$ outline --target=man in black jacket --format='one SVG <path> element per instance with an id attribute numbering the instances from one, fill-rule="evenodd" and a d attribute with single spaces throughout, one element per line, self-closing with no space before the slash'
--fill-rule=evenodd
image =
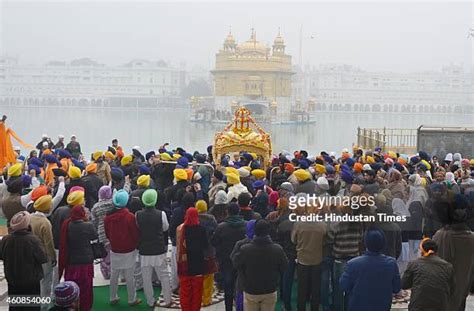
<path id="1" fill-rule="evenodd" d="M 148 305 L 152 308 L 155 304 L 155 299 L 153 295 L 152 278 L 152 272 L 155 271 L 160 281 L 164 298 L 164 304 L 159 307 L 169 307 L 171 304 L 171 290 L 170 274 L 167 267 L 167 246 L 164 240 L 164 232 L 168 230 L 169 224 L 165 213 L 155 208 L 157 200 L 157 191 L 153 189 L 149 189 L 145 191 L 141 197 L 142 202 L 145 207 L 144 209 L 136 213 L 137 224 L 139 231 L 139 244 L 138 248 L 140 256 L 140 260 L 143 279 L 143 286 Z"/>
<path id="2" fill-rule="evenodd" d="M 102 181 L 97 174 L 97 165 L 94 161 L 90 164 L 86 168 L 87 175 L 82 177 L 81 179 L 84 186 L 86 195 L 85 200 L 85 205 L 90 211 L 94 205 L 94 204 L 98 202 L 98 193 L 99 189 L 104 185 Z"/>
<path id="3" fill-rule="evenodd" d="M 0 259 L 4 261 L 5 276 L 8 284 L 8 293 L 10 296 L 17 295 L 40 296 L 40 281 L 43 277 L 42 264 L 48 262 L 48 259 L 40 239 L 32 233 L 30 227 L 31 215 L 25 210 L 14 215 L 10 222 L 10 228 L 12 232 L 3 238 L 0 242 Z M 31 310 L 38 310 L 41 308 L 31 308 Z"/>
<path id="4" fill-rule="evenodd" d="M 278 284 L 288 264 L 288 260 L 281 246 L 273 242 L 270 237 L 270 224 L 265 220 L 257 220 L 255 227 L 255 236 L 252 242 L 243 246 L 238 254 L 234 258 L 233 264 L 237 270 L 241 273 L 244 292 L 244 310 L 252 310 L 269 311 L 274 310 L 277 299 L 277 292 Z M 266 261 L 261 259 L 266 257 Z"/>
<path id="5" fill-rule="evenodd" d="M 235 284 L 237 273 L 232 264 L 230 257 L 232 251 L 237 242 L 245 238 L 246 232 L 246 223 L 239 214 L 239 206 L 233 202 L 228 205 L 228 217 L 221 223 L 217 227 L 211 239 L 211 243 L 216 249 L 216 256 L 224 287 L 224 295 L 226 311 L 232 311 Z"/>

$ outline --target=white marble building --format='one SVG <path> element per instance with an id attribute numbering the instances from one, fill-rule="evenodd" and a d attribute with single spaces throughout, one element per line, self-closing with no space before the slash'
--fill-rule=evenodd
<path id="1" fill-rule="evenodd" d="M 316 101 L 316 111 L 359 111 L 382 112 L 412 112 L 457 113 L 474 112 L 474 70 L 467 71 L 460 66 L 451 65 L 444 67 L 438 71 L 414 73 L 374 72 L 369 72 L 347 65 L 323 65 L 317 68 L 305 68 L 303 78 L 298 73 L 294 78 L 293 87 L 295 96 L 302 97 L 304 102 L 312 98 Z"/>
<path id="2" fill-rule="evenodd" d="M 130 107 L 153 108 L 159 106 L 169 106 L 182 104 L 181 91 L 186 82 L 186 74 L 183 67 L 174 67 L 163 61 L 133 60 L 121 66 L 107 66 L 86 58 L 65 62 L 54 61 L 41 65 L 27 65 L 20 63 L 16 58 L 0 58 L 0 105 L 31 106 L 97 107 L 125 108 Z"/>

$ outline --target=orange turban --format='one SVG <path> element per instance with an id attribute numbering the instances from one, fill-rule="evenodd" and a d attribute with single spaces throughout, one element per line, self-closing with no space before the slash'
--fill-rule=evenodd
<path id="1" fill-rule="evenodd" d="M 89 173 L 96 173 L 97 171 L 97 164 L 94 162 L 86 166 L 86 172 Z"/>

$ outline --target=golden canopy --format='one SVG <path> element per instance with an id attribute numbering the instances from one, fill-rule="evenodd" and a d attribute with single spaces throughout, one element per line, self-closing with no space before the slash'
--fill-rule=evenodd
<path id="1" fill-rule="evenodd" d="M 228 153 L 245 151 L 255 153 L 261 158 L 261 164 L 264 169 L 270 165 L 272 150 L 271 140 L 270 135 L 263 130 L 253 119 L 249 110 L 245 107 L 241 107 L 236 110 L 233 121 L 225 127 L 223 131 L 215 134 L 213 149 L 213 156 L 216 166 L 219 167 L 220 165 L 221 156 Z"/>

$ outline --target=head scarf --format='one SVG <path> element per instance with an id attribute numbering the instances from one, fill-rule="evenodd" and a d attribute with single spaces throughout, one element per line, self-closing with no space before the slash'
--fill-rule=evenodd
<path id="1" fill-rule="evenodd" d="M 61 227 L 61 235 L 59 251 L 59 268 L 58 266 L 59 279 L 61 279 L 64 270 L 67 264 L 68 254 L 68 250 L 67 245 L 69 224 L 74 221 L 87 220 L 85 210 L 83 204 L 77 205 L 72 208 L 70 213 L 70 217 L 64 221 Z M 79 191 L 74 193 L 80 193 Z"/>
<path id="2" fill-rule="evenodd" d="M 26 211 L 22 211 L 17 213 L 11 218 L 10 223 L 10 229 L 15 232 L 15 231 L 24 230 L 28 229 L 31 219 L 31 214 Z"/>
<path id="3" fill-rule="evenodd" d="M 186 227 L 190 227 L 199 225 L 199 223 L 198 212 L 196 208 L 192 207 L 186 210 L 185 218 L 184 222 L 184 226 Z"/>
<path id="4" fill-rule="evenodd" d="M 227 193 L 223 190 L 219 190 L 216 194 L 214 202 L 214 204 L 227 204 Z"/>
<path id="5" fill-rule="evenodd" d="M 98 197 L 100 201 L 106 200 L 110 200 L 112 197 L 112 190 L 110 186 L 103 186 L 99 189 L 98 193 Z"/>
<path id="6" fill-rule="evenodd" d="M 71 281 L 66 281 L 56 285 L 54 290 L 55 298 L 55 302 L 57 306 L 62 307 L 70 307 L 78 300 L 80 295 L 80 291 L 79 287 L 75 282 Z"/>

